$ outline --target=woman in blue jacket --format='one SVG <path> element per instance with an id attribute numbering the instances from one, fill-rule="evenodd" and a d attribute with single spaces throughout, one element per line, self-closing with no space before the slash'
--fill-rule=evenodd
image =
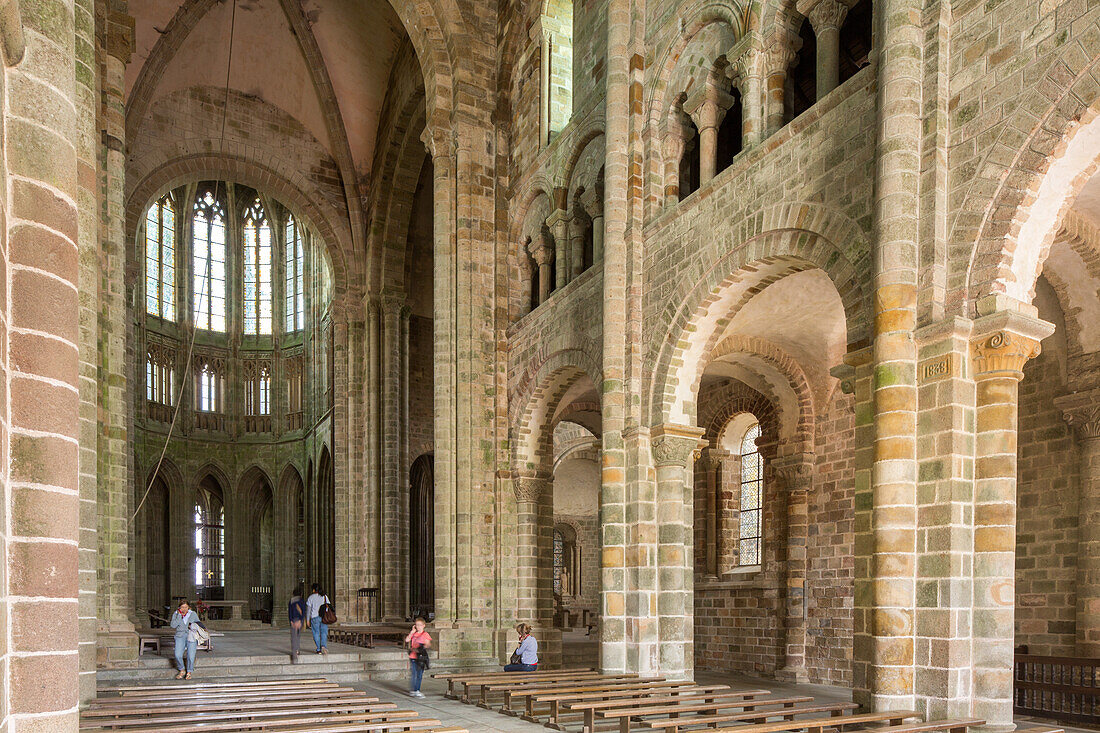
<path id="1" fill-rule="evenodd" d="M 532 672 L 537 670 L 538 659 L 537 654 L 538 647 L 536 638 L 531 635 L 531 626 L 522 622 L 515 627 L 519 636 L 520 644 L 512 655 L 511 663 L 503 667 L 504 672 Z"/>
<path id="2" fill-rule="evenodd" d="M 198 616 L 191 610 L 187 601 L 183 601 L 173 614 L 170 623 L 171 627 L 175 630 L 175 656 L 178 672 L 175 679 L 191 679 L 194 667 L 197 649 L 197 639 L 189 638 L 189 632 L 191 624 L 200 622 Z M 184 664 L 184 654 L 185 650 L 187 665 Z"/>

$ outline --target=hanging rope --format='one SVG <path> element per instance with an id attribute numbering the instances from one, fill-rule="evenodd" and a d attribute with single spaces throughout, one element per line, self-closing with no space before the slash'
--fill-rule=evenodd
<path id="1" fill-rule="evenodd" d="M 181 379 L 168 432 L 157 462 L 142 497 L 130 518 L 131 523 L 135 520 L 147 499 L 158 476 L 179 416 L 186 379 Z M 223 104 L 223 115 L 220 132 L 220 147 L 224 153 L 225 134 L 230 88 L 230 83 L 234 43 L 237 0 L 233 0 L 231 18 L 228 55 Z M 196 302 L 201 302 L 205 294 L 212 264 L 208 253 L 207 261 Z M 186 374 L 192 359 L 198 328 L 193 324 L 187 356 L 184 363 Z M 215 202 L 220 199 L 220 188 L 222 181 L 215 181 L 214 198 Z"/>

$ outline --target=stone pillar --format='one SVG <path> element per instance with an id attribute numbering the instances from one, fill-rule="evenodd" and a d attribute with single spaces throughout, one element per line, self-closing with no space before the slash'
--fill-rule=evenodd
<path id="1" fill-rule="evenodd" d="M 518 585 L 517 622 L 524 622 L 540 627 L 547 628 L 553 626 L 553 500 L 552 479 L 548 473 L 534 473 L 515 477 L 513 483 L 517 505 L 516 544 L 517 552 Z"/>
<path id="2" fill-rule="evenodd" d="M 703 87 L 684 102 L 684 111 L 690 115 L 699 132 L 700 158 L 700 187 L 713 178 L 716 172 L 717 138 L 718 129 L 726 113 L 735 101 L 729 93 L 719 88 L 712 80 L 708 80 Z"/>
<path id="3" fill-rule="evenodd" d="M 382 337 L 382 517 L 382 605 L 384 618 L 388 621 L 403 621 L 407 612 L 407 597 L 402 591 L 407 577 L 407 548 L 401 543 L 402 529 L 407 520 L 406 503 L 402 499 L 407 482 L 401 474 L 401 402 L 403 377 L 401 373 L 402 357 L 401 314 L 405 304 L 404 293 L 384 292 L 381 301 Z"/>
<path id="4" fill-rule="evenodd" d="M 1100 657 L 1100 390 L 1083 391 L 1056 399 L 1054 404 L 1062 410 L 1066 422 L 1074 428 L 1078 440 L 1079 456 L 1080 496 L 1078 506 L 1078 534 L 1076 604 L 1076 656 L 1093 658 Z"/>
<path id="5" fill-rule="evenodd" d="M 592 225 L 591 221 L 578 203 L 569 225 L 570 239 L 570 261 L 571 279 L 575 279 L 585 272 L 584 251 L 585 235 Z"/>
<path id="6" fill-rule="evenodd" d="M 976 439 L 974 485 L 973 626 L 972 715 L 987 720 L 985 731 L 1013 731 L 1013 659 L 1014 637 L 1018 387 L 1024 363 L 1039 354 L 1039 340 L 1053 332 L 1051 325 L 1010 311 L 1001 311 L 976 320 L 973 344 L 974 377 L 976 382 Z"/>
<path id="7" fill-rule="evenodd" d="M 685 124 L 681 119 L 682 112 L 673 109 L 666 120 L 661 138 L 661 148 L 664 164 L 664 200 L 666 204 L 673 204 L 679 201 L 679 175 L 680 163 L 685 151 L 687 133 Z"/>
<path id="8" fill-rule="evenodd" d="M 718 476 L 717 517 L 717 576 L 733 571 L 736 565 L 739 552 L 738 543 L 738 526 L 739 507 L 735 504 L 734 487 L 740 485 L 741 469 L 741 455 L 727 452 L 722 458 Z"/>
<path id="9" fill-rule="evenodd" d="M 719 496 L 721 489 L 722 471 L 724 459 L 729 455 L 728 451 L 716 448 L 708 448 L 703 451 L 701 461 L 705 476 L 706 491 L 704 507 L 706 528 L 705 537 L 705 560 L 702 571 L 708 576 L 717 578 L 719 572 L 719 533 L 720 521 L 719 516 L 721 507 Z"/>
<path id="10" fill-rule="evenodd" d="M 78 294 L 80 243 L 80 177 L 96 178 L 81 155 L 80 139 L 100 137 L 84 115 L 75 114 L 81 102 L 76 87 L 74 4 L 71 0 L 41 0 L 26 17 L 26 54 L 21 63 L 3 70 L 5 120 L 2 224 L 7 233 L 0 240 L 5 298 L 0 307 L 0 377 L 7 386 L 0 403 L 6 419 L 0 426 L 0 454 L 3 460 L 0 555 L 5 567 L 0 584 L 0 612 L 5 620 L 0 647 L 5 669 L 3 712 L 13 730 L 77 731 L 79 691 L 80 488 L 79 481 L 80 328 Z M 115 583 L 111 619 L 122 633 L 128 621 L 126 563 L 128 490 L 123 452 L 121 465 L 112 462 L 112 489 L 127 492 L 111 540 L 122 544 L 109 561 Z M 0 16 L 0 37 L 20 33 L 17 7 Z M 114 404 L 125 413 L 125 379 L 112 385 Z M 108 349 L 122 358 L 124 333 L 115 329 Z M 5 64 L 15 63 L 3 38 Z M 92 21 L 84 8 L 81 25 Z M 122 260 L 112 262 L 121 277 Z M 96 572 L 94 562 L 84 571 Z"/>
<path id="11" fill-rule="evenodd" d="M 602 262 L 603 256 L 603 245 L 604 233 L 603 229 L 604 219 L 603 208 L 604 210 L 603 189 L 602 185 L 595 184 L 582 194 L 580 202 L 591 221 L 593 244 L 593 263 Z"/>
<path id="12" fill-rule="evenodd" d="M 553 236 L 555 255 L 555 289 L 559 289 L 569 282 L 570 278 L 568 227 L 569 218 L 564 208 L 559 208 L 548 217 L 546 224 Z"/>
<path id="13" fill-rule="evenodd" d="M 692 537 L 694 518 L 692 467 L 695 454 L 701 443 L 702 429 L 672 425 L 662 425 L 652 431 L 652 451 L 656 474 L 657 568 L 658 672 L 671 679 L 692 679 L 694 667 L 693 638 L 693 568 Z"/>
<path id="14" fill-rule="evenodd" d="M 528 244 L 529 252 L 536 263 L 538 275 L 538 303 L 541 304 L 547 300 L 551 292 L 552 287 L 550 266 L 554 257 L 553 241 L 548 232 L 544 228 L 538 240 L 533 240 Z"/>
<path id="15" fill-rule="evenodd" d="M 549 144 L 550 130 L 551 48 L 550 49 L 551 36 L 550 31 L 544 27 L 540 16 L 532 26 L 530 33 L 531 40 L 539 44 L 540 58 L 539 137 L 539 149 Z"/>
<path id="16" fill-rule="evenodd" d="M 365 444 L 367 508 L 367 524 L 364 529 L 367 552 L 366 587 L 378 588 L 381 594 L 382 570 L 382 549 L 381 528 L 383 523 L 382 514 L 382 379 L 381 356 L 382 327 L 381 306 L 376 298 L 370 297 L 367 303 L 366 363 L 364 371 L 366 376 L 365 394 L 367 413 L 367 426 Z M 378 614 L 380 609 L 376 606 L 372 613 Z"/>
<path id="17" fill-rule="evenodd" d="M 805 586 L 807 571 L 807 547 L 809 523 L 809 497 L 813 482 L 813 455 L 804 454 L 785 458 L 773 464 L 784 485 L 787 506 L 786 527 L 787 560 L 785 638 L 785 666 L 776 672 L 777 679 L 794 682 L 807 682 L 809 678 L 806 668 L 806 617 Z"/>
<path id="18" fill-rule="evenodd" d="M 799 7 L 799 11 L 806 15 L 811 23 L 815 33 L 817 54 L 816 63 L 816 83 L 817 99 L 820 100 L 838 86 L 839 70 L 839 32 L 849 7 L 839 0 L 817 0 L 810 5 Z"/>
<path id="19" fill-rule="evenodd" d="M 766 124 L 766 136 L 772 135 L 784 126 L 784 89 L 789 68 L 795 59 L 798 50 L 801 46 L 801 39 L 786 32 L 774 34 L 764 45 L 764 63 L 766 76 L 764 94 L 764 105 Z"/>
<path id="20" fill-rule="evenodd" d="M 742 115 L 742 146 L 747 149 L 759 143 L 763 139 L 765 114 L 765 101 L 762 96 L 763 79 L 762 74 L 762 57 L 759 38 L 755 32 L 745 34 L 726 54 L 730 62 L 730 74 L 741 93 Z"/>

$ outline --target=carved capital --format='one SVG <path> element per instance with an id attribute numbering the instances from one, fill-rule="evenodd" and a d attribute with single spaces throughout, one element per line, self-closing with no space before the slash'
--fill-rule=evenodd
<path id="1" fill-rule="evenodd" d="M 734 99 L 729 93 L 708 82 L 699 90 L 690 96 L 683 104 L 684 111 L 690 115 L 698 130 L 717 128 L 720 125 L 726 113 L 732 106 Z"/>
<path id="2" fill-rule="evenodd" d="M 813 457 L 800 456 L 795 460 L 785 460 L 772 463 L 776 476 L 780 479 L 788 492 L 808 491 L 812 487 L 813 475 Z"/>
<path id="3" fill-rule="evenodd" d="M 452 156 L 456 147 L 455 135 L 450 129 L 429 126 L 424 127 L 420 138 L 430 156 L 436 164 Z"/>
<path id="4" fill-rule="evenodd" d="M 773 35 L 767 40 L 764 46 L 764 61 L 768 75 L 785 74 L 795 59 L 802 44 L 801 38 L 784 31 Z"/>
<path id="5" fill-rule="evenodd" d="M 565 208 L 559 208 L 552 212 L 546 220 L 546 224 L 552 231 L 556 228 L 562 228 L 563 231 L 571 217 Z"/>
<path id="6" fill-rule="evenodd" d="M 513 480 L 513 488 L 518 502 L 538 502 L 539 500 L 552 484 L 552 480 L 548 477 L 535 475 L 537 476 L 516 476 Z"/>
<path id="7" fill-rule="evenodd" d="M 652 453 L 655 465 L 659 468 L 674 466 L 686 468 L 690 465 L 690 461 L 697 456 L 697 452 L 704 444 L 700 439 L 703 433 L 702 429 L 672 425 L 674 426 L 660 426 L 653 431 L 652 446 Z"/>
<path id="8" fill-rule="evenodd" d="M 976 380 L 996 376 L 1012 375 L 1017 379 L 1022 379 L 1022 368 L 1027 361 L 1038 356 L 1041 350 L 1038 339 L 1009 331 L 1003 330 L 990 335 L 986 334 L 973 342 L 974 373 Z"/>
<path id="9" fill-rule="evenodd" d="M 407 299 L 403 292 L 394 290 L 384 290 L 379 299 L 382 312 L 384 317 L 394 317 L 399 316 L 403 308 L 406 307 Z"/>
<path id="10" fill-rule="evenodd" d="M 818 0 L 812 6 L 800 11 L 809 18 L 815 33 L 819 34 L 828 30 L 839 30 L 849 9 L 847 5 L 837 0 Z"/>
<path id="11" fill-rule="evenodd" d="M 1062 411 L 1065 422 L 1077 432 L 1079 438 L 1083 440 L 1091 440 L 1100 438 L 1100 390 L 1092 390 L 1087 392 L 1068 395 L 1054 399 L 1054 404 Z"/>
<path id="12" fill-rule="evenodd" d="M 579 204 L 592 220 L 603 217 L 603 207 L 604 203 L 602 186 L 594 185 L 590 188 L 585 190 L 579 198 Z"/>
<path id="13" fill-rule="evenodd" d="M 728 74 L 735 81 L 742 81 L 750 77 L 758 77 L 763 75 L 761 66 L 762 62 L 761 43 L 757 34 L 753 32 L 746 34 L 733 46 L 727 52 L 726 56 L 728 64 Z"/>

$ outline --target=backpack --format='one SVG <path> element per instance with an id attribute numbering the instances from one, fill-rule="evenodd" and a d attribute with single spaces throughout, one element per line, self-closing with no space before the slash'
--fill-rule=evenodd
<path id="1" fill-rule="evenodd" d="M 417 649 L 415 662 L 422 671 L 430 668 L 430 658 L 428 650 L 421 644 Z"/>
<path id="2" fill-rule="evenodd" d="M 319 613 L 322 623 L 329 625 L 335 624 L 338 619 L 335 613 L 334 608 L 326 595 L 325 602 L 319 608 Z"/>

